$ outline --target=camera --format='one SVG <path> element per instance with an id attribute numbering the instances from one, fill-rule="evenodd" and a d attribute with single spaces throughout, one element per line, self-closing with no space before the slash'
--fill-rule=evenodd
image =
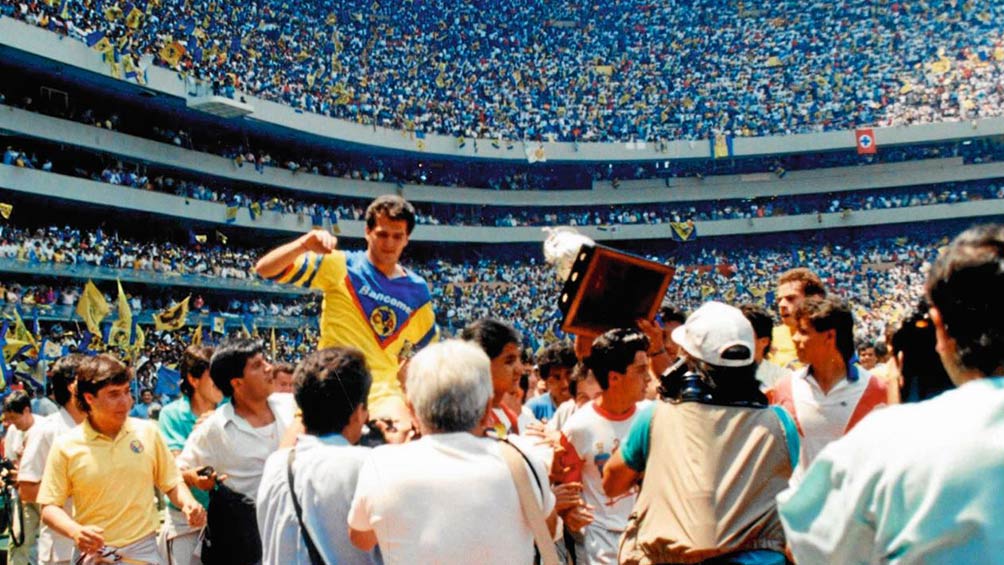
<path id="1" fill-rule="evenodd" d="M 673 403 L 692 402 L 713 403 L 714 399 L 713 393 L 714 383 L 689 368 L 688 364 L 684 358 L 679 358 L 673 365 L 666 369 L 660 377 L 659 395 L 662 399 Z"/>

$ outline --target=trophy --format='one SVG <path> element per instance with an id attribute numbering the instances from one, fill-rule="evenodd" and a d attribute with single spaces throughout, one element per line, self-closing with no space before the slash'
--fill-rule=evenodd
<path id="1" fill-rule="evenodd" d="M 565 280 L 559 300 L 559 308 L 563 314 L 562 330 L 573 334 L 594 337 L 610 329 L 621 327 L 635 327 L 637 319 L 654 319 L 675 271 L 671 267 L 598 244 L 569 228 L 548 229 L 549 235 L 544 245 L 545 259 L 557 269 L 558 276 Z"/>

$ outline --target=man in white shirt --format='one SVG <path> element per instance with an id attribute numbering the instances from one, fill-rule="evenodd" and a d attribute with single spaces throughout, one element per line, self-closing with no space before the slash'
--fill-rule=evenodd
<path id="1" fill-rule="evenodd" d="M 32 415 L 30 398 L 24 391 L 14 391 L 3 400 L 3 418 L 8 430 L 4 439 L 5 457 L 18 466 L 28 436 L 36 430 L 36 425 L 41 419 Z M 40 514 L 38 506 L 33 502 L 24 502 L 23 543 L 19 546 L 11 546 L 9 550 L 8 563 L 12 565 L 24 565 L 37 562 L 35 541 L 39 530 Z"/>
<path id="2" fill-rule="evenodd" d="M 210 366 L 210 377 L 223 394 L 231 398 L 231 402 L 222 405 L 204 422 L 193 430 L 177 460 L 186 483 L 204 490 L 210 490 L 218 479 L 234 491 L 255 500 L 266 459 L 279 448 L 280 441 L 292 420 L 294 410 L 292 396 L 288 394 L 272 394 L 272 366 L 264 356 L 262 343 L 236 337 L 223 342 L 214 352 Z M 199 471 L 211 466 L 214 472 L 208 476 L 200 476 Z"/>
<path id="3" fill-rule="evenodd" d="M 936 350 L 956 389 L 924 402 L 889 407 L 871 415 L 845 437 L 833 443 L 820 454 L 801 485 L 778 495 L 779 510 L 791 551 L 798 563 L 922 563 L 931 565 L 998 563 L 1004 551 L 1004 405 L 1004 294 L 1004 225 L 973 227 L 957 237 L 939 257 L 930 272 L 926 286 L 930 320 L 936 332 Z"/>
<path id="4" fill-rule="evenodd" d="M 61 358 L 53 364 L 47 376 L 56 402 L 60 406 L 59 411 L 41 421 L 27 439 L 22 456 L 18 476 L 19 493 L 24 503 L 34 503 L 37 498 L 47 458 L 56 438 L 70 431 L 83 421 L 86 415 L 77 405 L 74 397 L 76 369 L 86 356 L 79 354 L 71 354 Z M 45 565 L 61 565 L 70 563 L 74 547 L 73 540 L 62 535 L 43 523 L 40 527 L 38 538 L 38 563 Z M 72 499 L 63 507 L 67 514 L 72 514 Z"/>
<path id="5" fill-rule="evenodd" d="M 359 470 L 369 449 L 356 446 L 368 417 L 366 402 L 372 380 L 363 355 L 358 349 L 345 347 L 334 347 L 309 354 L 294 372 L 294 395 L 301 412 L 306 433 L 299 436 L 295 447 L 279 450 L 267 459 L 258 493 L 256 511 L 263 544 L 263 563 L 311 565 L 313 552 L 326 563 L 371 565 L 380 561 L 374 551 L 362 552 L 350 543 L 346 526 L 348 512 L 356 486 Z"/>
<path id="6" fill-rule="evenodd" d="M 885 384 L 851 361 L 855 348 L 853 338 L 853 317 L 847 304 L 835 298 L 807 297 L 794 312 L 797 328 L 793 338 L 799 361 L 805 365 L 791 376 L 781 379 L 767 394 L 773 404 L 782 406 L 796 422 L 801 439 L 799 462 L 792 476 L 792 483 L 796 484 L 802 480 L 809 466 L 824 447 L 849 431 L 866 415 L 874 409 L 886 405 L 887 395 Z"/>
<path id="7" fill-rule="evenodd" d="M 404 444 L 377 447 L 365 459 L 349 514 L 350 540 L 359 548 L 368 552 L 378 543 L 386 563 L 471 563 L 508 565 L 533 561 L 533 533 L 523 514 L 514 479 L 502 455 L 503 443 L 484 435 L 484 429 L 491 425 L 488 415 L 492 402 L 491 366 L 488 356 L 474 344 L 449 340 L 426 347 L 411 360 L 407 373 L 407 402 L 423 438 Z M 555 498 L 548 487 L 545 465 L 531 454 L 526 455 L 530 487 L 553 533 Z"/>
<path id="8" fill-rule="evenodd" d="M 37 421 L 31 410 L 31 399 L 24 391 L 14 390 L 3 400 L 3 415 L 4 423 L 7 429 L 4 439 L 4 454 L 7 459 L 16 463 L 20 458 L 28 430 L 32 428 Z"/>
<path id="9" fill-rule="evenodd" d="M 652 377 L 649 364 L 649 339 L 639 329 L 621 329 L 609 330 L 594 341 L 589 356 L 585 361 L 602 390 L 598 398 L 578 409 L 563 426 L 561 444 L 564 449 L 557 452 L 552 467 L 562 483 L 581 482 L 583 499 L 593 515 L 593 522 L 585 527 L 583 545 L 576 547 L 576 558 L 579 563 L 616 563 L 619 538 L 625 527 L 637 496 L 637 488 L 612 500 L 604 494 L 602 483 L 603 468 L 630 430 L 637 412 L 637 403 L 644 399 L 646 387 Z M 662 342 L 654 346 L 662 349 Z"/>

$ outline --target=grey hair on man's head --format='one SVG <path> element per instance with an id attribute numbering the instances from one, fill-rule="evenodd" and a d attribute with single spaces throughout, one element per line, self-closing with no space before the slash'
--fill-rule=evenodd
<path id="1" fill-rule="evenodd" d="M 407 372 L 407 396 L 416 416 L 426 433 L 442 433 L 471 431 L 481 421 L 493 392 L 490 361 L 486 353 L 479 346 L 460 340 L 448 340 L 425 347 L 411 359 Z"/>

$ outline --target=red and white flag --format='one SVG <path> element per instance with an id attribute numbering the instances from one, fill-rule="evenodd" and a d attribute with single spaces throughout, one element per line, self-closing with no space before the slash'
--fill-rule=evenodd
<path id="1" fill-rule="evenodd" d="M 864 128 L 862 129 L 856 129 L 855 132 L 857 151 L 858 154 L 875 154 L 877 151 L 877 145 L 872 128 Z"/>

